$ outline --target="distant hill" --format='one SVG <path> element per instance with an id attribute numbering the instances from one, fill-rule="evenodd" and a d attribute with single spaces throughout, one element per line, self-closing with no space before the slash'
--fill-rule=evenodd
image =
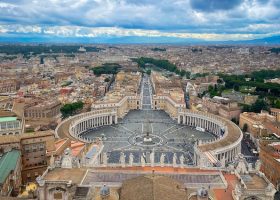
<path id="1" fill-rule="evenodd" d="M 255 45 L 253 44 L 258 45 L 280 45 L 280 34 L 279 36 L 275 36 L 269 37 L 258 39 L 248 40 L 232 41 L 226 41 L 220 43 L 227 44 L 248 44 Z"/>
<path id="2" fill-rule="evenodd" d="M 251 45 L 280 45 L 280 35 L 265 38 L 249 40 L 229 41 L 206 41 L 201 39 L 187 38 L 165 37 L 152 37 L 140 36 L 142 37 L 134 36 L 127 36 L 119 37 L 115 36 L 93 37 L 95 38 L 81 37 L 52 37 L 44 35 L 37 35 L 33 36 L 27 35 L 22 36 L 14 35 L 15 36 L 0 37 L 0 42 L 5 43 L 10 43 L 8 42 L 14 43 L 18 42 L 23 43 L 80 43 L 113 44 L 164 44 L 187 45 L 197 44 L 204 45 L 213 45 L 217 44 L 217 45 L 221 44 L 232 45 L 238 44 L 242 45 L 246 44 Z"/>

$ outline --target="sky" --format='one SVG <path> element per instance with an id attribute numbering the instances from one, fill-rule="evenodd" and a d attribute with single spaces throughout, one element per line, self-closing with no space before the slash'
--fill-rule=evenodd
<path id="1" fill-rule="evenodd" d="M 33 37 L 46 38 L 105 38 L 136 37 L 162 38 L 166 37 L 183 39 L 190 38 L 194 40 L 217 41 L 240 40 L 248 40 L 276 36 L 280 36 L 280 0 L 0 0 L 0 38 L 10 38 L 11 42 L 15 38 Z"/>

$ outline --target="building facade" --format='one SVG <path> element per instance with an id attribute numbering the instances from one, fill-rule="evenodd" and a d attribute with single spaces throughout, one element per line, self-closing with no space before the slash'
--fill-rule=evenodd
<path id="1" fill-rule="evenodd" d="M 22 161 L 22 175 L 23 183 L 31 182 L 35 181 L 35 179 L 45 171 L 49 163 L 50 155 L 51 157 L 50 152 L 54 151 L 55 149 L 55 145 L 54 147 L 55 141 L 54 135 L 52 132 L 48 131 L 43 131 L 45 132 L 41 132 L 25 134 L 21 137 Z"/>
<path id="2" fill-rule="evenodd" d="M 272 183 L 273 183 L 277 190 L 280 190 L 280 145 L 279 141 L 277 142 L 266 141 L 262 141 L 260 144 L 260 158 L 262 162 L 262 167 L 261 169 L 262 171 L 271 182 Z"/>
<path id="3" fill-rule="evenodd" d="M 60 114 L 61 103 L 58 101 L 48 101 L 43 102 L 39 102 L 34 105 L 26 105 L 24 111 L 24 115 L 27 121 L 28 120 L 41 119 L 52 120 L 57 118 Z"/>
<path id="4" fill-rule="evenodd" d="M 34 181 L 36 177 L 42 174 L 46 169 L 49 164 L 49 161 L 53 151 L 55 151 L 55 139 L 53 131 L 40 131 L 42 132 L 26 133 L 22 134 L 18 136 L 12 135 L 1 136 L 0 143 L 0 152 L 4 153 L 8 152 L 12 149 L 19 150 L 21 154 L 21 176 L 24 184 L 28 182 Z"/>
<path id="5" fill-rule="evenodd" d="M 0 111 L 0 136 L 7 135 L 18 135 L 23 133 L 24 131 L 25 122 L 24 117 L 22 118 L 18 116 L 14 113 L 10 111 Z"/>
<path id="6" fill-rule="evenodd" d="M 0 158 L 0 200 L 1 198 L 2 197 L 13 196 L 17 195 L 20 189 L 21 183 L 21 152 L 18 150 L 10 150 L 2 155 Z"/>

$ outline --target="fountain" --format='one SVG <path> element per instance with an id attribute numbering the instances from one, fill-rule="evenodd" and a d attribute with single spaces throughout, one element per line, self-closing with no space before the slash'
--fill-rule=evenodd
<path id="1" fill-rule="evenodd" d="M 152 142 L 152 136 L 151 138 L 148 131 L 146 134 L 146 136 L 144 136 L 144 143 L 148 143 Z"/>

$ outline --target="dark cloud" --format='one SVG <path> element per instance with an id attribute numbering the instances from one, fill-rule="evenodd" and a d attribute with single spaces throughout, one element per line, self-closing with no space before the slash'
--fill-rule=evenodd
<path id="1" fill-rule="evenodd" d="M 0 37 L 1 35 L 1 25 L 22 25 L 21 30 L 23 26 L 34 25 L 38 25 L 39 27 L 50 26 L 68 26 L 91 27 L 118 27 L 126 29 L 157 30 L 165 32 L 174 32 L 183 33 L 185 32 L 198 33 L 264 33 L 279 32 L 280 12 L 280 0 L 159 0 L 77 0 L 0 0 Z M 3 28 L 2 32 L 6 31 Z M 64 29 L 59 31 L 63 32 Z"/>
<path id="2" fill-rule="evenodd" d="M 234 8 L 242 3 L 242 0 L 190 0 L 190 1 L 192 8 L 198 10 L 206 12 L 212 12 L 218 10 L 229 10 Z"/>

